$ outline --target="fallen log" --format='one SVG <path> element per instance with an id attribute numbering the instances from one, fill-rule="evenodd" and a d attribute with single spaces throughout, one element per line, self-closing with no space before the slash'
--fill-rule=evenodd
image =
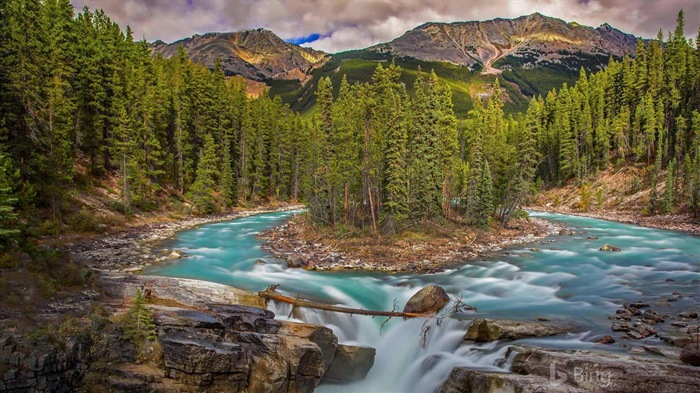
<path id="1" fill-rule="evenodd" d="M 391 311 L 377 311 L 353 308 L 332 305 L 295 298 L 283 295 L 276 291 L 276 286 L 272 286 L 258 293 L 259 296 L 268 300 L 273 300 L 299 307 L 313 308 L 321 310 L 351 314 L 392 317 L 413 318 L 431 318 L 436 315 L 432 313 L 418 313 Z"/>

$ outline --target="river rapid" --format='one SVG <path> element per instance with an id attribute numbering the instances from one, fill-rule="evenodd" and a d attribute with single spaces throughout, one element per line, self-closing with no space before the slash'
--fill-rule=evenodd
<path id="1" fill-rule="evenodd" d="M 317 392 L 432 392 L 442 384 L 454 366 L 463 366 L 506 372 L 509 365 L 505 353 L 508 345 L 525 344 L 551 348 L 591 348 L 626 352 L 625 341 L 604 347 L 594 343 L 596 338 L 611 333 L 609 316 L 624 303 L 641 301 L 649 303 L 660 312 L 672 314 L 682 310 L 697 310 L 700 302 L 700 238 L 681 233 L 647 228 L 581 217 L 535 212 L 530 215 L 567 225 L 573 229 L 574 236 L 553 236 L 534 244 L 526 244 L 480 261 L 473 261 L 437 274 L 390 274 L 371 272 L 317 272 L 290 268 L 261 249 L 262 241 L 256 239 L 257 234 L 287 220 L 293 211 L 260 215 L 207 225 L 181 232 L 163 247 L 183 250 L 189 257 L 166 265 L 148 269 L 147 274 L 192 278 L 226 284 L 256 292 L 274 284 L 280 284 L 280 290 L 312 299 L 351 307 L 378 310 L 401 309 L 409 298 L 426 285 L 433 284 L 443 287 L 450 295 L 478 308 L 478 312 L 465 312 L 437 321 L 391 319 L 381 328 L 384 318 L 341 314 L 305 309 L 291 311 L 290 306 L 271 304 L 270 308 L 281 319 L 293 319 L 331 327 L 342 344 L 373 346 L 377 349 L 375 364 L 365 381 L 345 386 L 320 385 Z M 540 318 L 572 322 L 580 328 L 579 333 L 550 338 L 468 345 L 460 345 L 471 319 L 478 318 L 529 320 Z M 622 252 L 602 252 L 598 249 L 606 243 L 622 248 Z M 421 344 L 421 331 L 429 326 L 424 348 Z M 684 295 L 676 301 L 667 301 L 675 292 Z M 645 343 L 653 345 L 657 339 L 647 339 Z"/>

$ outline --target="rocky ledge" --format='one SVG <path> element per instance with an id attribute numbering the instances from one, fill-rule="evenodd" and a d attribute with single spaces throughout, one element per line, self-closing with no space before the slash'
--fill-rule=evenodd
<path id="1" fill-rule="evenodd" d="M 578 350 L 553 350 L 537 348 L 525 348 L 512 346 L 506 354 L 506 359 L 512 359 L 511 373 L 476 370 L 458 367 L 454 368 L 441 389 L 442 393 L 533 392 L 559 392 L 576 393 L 581 392 L 618 393 L 688 393 L 700 391 L 700 369 L 663 358 L 637 357 L 628 355 Z"/>
<path id="2" fill-rule="evenodd" d="M 218 392 L 312 392 L 319 383 L 345 384 L 364 379 L 374 363 L 375 349 L 342 345 L 329 328 L 310 324 L 276 320 L 272 312 L 265 309 L 264 300 L 253 293 L 219 284 L 186 279 L 120 274 L 102 274 L 100 282 L 106 296 L 99 304 L 111 315 L 130 313 L 131 301 L 138 289 L 146 296 L 153 319 L 155 335 L 151 353 L 158 354 L 157 361 L 141 362 L 134 346 L 124 336 L 119 327 L 108 323 L 92 338 L 70 340 L 64 348 L 48 346 L 42 352 L 31 342 L 23 347 L 10 338 L 3 338 L 0 350 L 6 362 L 0 363 L 4 371 L 0 378 L 0 391 L 57 392 L 79 390 L 121 392 L 182 392 L 195 391 Z"/>

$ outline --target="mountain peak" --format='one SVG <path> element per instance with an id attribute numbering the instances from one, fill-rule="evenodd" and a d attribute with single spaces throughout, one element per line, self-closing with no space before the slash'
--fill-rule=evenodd
<path id="1" fill-rule="evenodd" d="M 447 23 L 429 22 L 407 32 L 402 36 L 392 41 L 369 48 L 369 50 L 428 61 L 443 61 L 482 69 L 484 73 L 500 73 L 501 69 L 494 66 L 497 61 L 507 57 L 513 58 L 515 63 L 527 67 L 534 67 L 541 63 L 579 64 L 582 57 L 594 58 L 601 68 L 609 56 L 620 57 L 633 53 L 636 46 L 636 37 L 624 33 L 614 28 L 607 23 L 596 29 L 576 23 L 571 23 L 536 12 L 513 19 L 498 18 L 485 21 L 472 21 Z"/>
<path id="2" fill-rule="evenodd" d="M 167 44 L 159 40 L 150 45 L 154 54 L 161 54 L 167 58 L 176 55 L 178 46 L 182 45 L 190 58 L 196 62 L 200 62 L 212 68 L 217 58 L 221 60 L 225 73 L 229 75 L 241 75 L 249 79 L 260 81 L 271 79 L 298 79 L 303 78 L 308 70 L 325 57 L 325 53 L 286 42 L 273 32 L 263 28 L 258 28 L 233 32 L 212 32 L 201 35 L 197 34 L 190 37 Z"/>

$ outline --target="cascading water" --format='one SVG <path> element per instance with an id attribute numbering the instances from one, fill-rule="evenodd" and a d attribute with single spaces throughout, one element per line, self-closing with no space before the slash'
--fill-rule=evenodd
<path id="1" fill-rule="evenodd" d="M 610 333 L 609 315 L 622 303 L 636 301 L 655 303 L 677 291 L 685 296 L 674 302 L 667 302 L 665 312 L 698 308 L 697 286 L 700 282 L 700 239 L 680 233 L 656 230 L 592 219 L 543 213 L 532 215 L 576 227 L 574 236 L 554 236 L 545 244 L 525 245 L 510 251 L 511 255 L 496 256 L 436 274 L 389 274 L 369 272 L 318 272 L 290 269 L 264 252 L 255 234 L 283 222 L 291 213 L 273 213 L 207 225 L 180 233 L 167 247 L 183 250 L 190 257 L 165 266 L 151 269 L 148 273 L 214 281 L 257 292 L 272 284 L 281 284 L 280 289 L 309 298 L 351 307 L 389 311 L 396 305 L 400 309 L 414 293 L 429 284 L 439 285 L 449 293 L 478 308 L 478 312 L 446 318 L 439 325 L 434 321 L 392 319 L 380 330 L 383 319 L 298 308 L 290 317 L 291 306 L 270 304 L 278 318 L 294 318 L 332 328 L 341 343 L 371 346 L 377 349 L 375 364 L 365 381 L 347 386 L 318 386 L 318 392 L 431 392 L 438 388 L 455 365 L 507 372 L 506 348 L 510 343 L 460 345 L 470 320 L 475 317 L 531 320 L 538 317 L 575 322 L 584 332 L 552 338 L 516 341 L 551 348 L 593 348 L 592 337 Z M 606 242 L 622 248 L 623 252 L 602 252 L 597 249 Z M 429 327 L 424 348 L 420 345 L 424 321 Z M 531 251 L 530 247 L 538 247 L 542 251 Z M 623 350 L 612 345 L 608 350 Z"/>

